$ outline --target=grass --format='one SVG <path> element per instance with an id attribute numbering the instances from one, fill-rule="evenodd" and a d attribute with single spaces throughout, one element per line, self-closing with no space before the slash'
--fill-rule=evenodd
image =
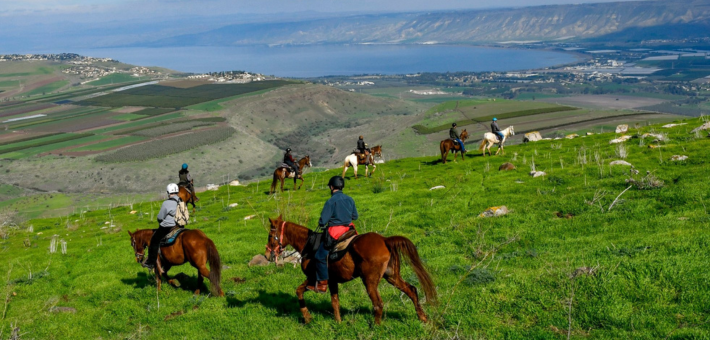
<path id="1" fill-rule="evenodd" d="M 110 117 L 113 119 L 127 121 L 139 120 L 148 116 L 132 113 L 125 113 L 127 114 L 122 114 Z"/>
<path id="2" fill-rule="evenodd" d="M 121 146 L 145 140 L 145 137 L 133 136 L 129 136 L 92 144 L 69 150 L 73 152 L 92 151 L 100 151 Z"/>
<path id="3" fill-rule="evenodd" d="M 133 82 L 139 80 L 145 79 L 149 79 L 149 77 L 133 77 L 132 75 L 124 73 L 114 73 L 103 77 L 98 80 L 88 83 L 88 85 L 97 86 L 105 85 L 122 83 L 129 82 Z"/>
<path id="4" fill-rule="evenodd" d="M 101 134 L 102 133 L 112 132 L 114 131 L 137 127 L 148 124 L 157 122 L 161 122 L 174 119 L 181 117 L 181 113 L 177 112 L 176 113 L 164 115 L 143 119 L 139 121 L 132 122 L 95 130 L 92 130 L 92 132 Z"/>
<path id="5" fill-rule="evenodd" d="M 67 133 L 65 134 L 56 134 L 44 137 L 36 138 L 25 141 L 18 142 L 14 143 L 10 143 L 5 145 L 0 146 L 0 157 L 3 157 L 3 154 L 26 149 L 31 148 L 44 146 L 62 142 L 70 141 L 76 139 L 83 138 L 92 135 L 90 134 L 73 134 Z"/>
<path id="6" fill-rule="evenodd" d="M 708 202 L 709 139 L 686 133 L 703 122 L 693 118 L 688 125 L 667 130 L 671 139 L 658 150 L 638 145 L 638 138 L 627 141 L 628 161 L 641 171 L 640 178 L 650 171 L 666 184 L 661 188 L 648 190 L 630 189 L 618 197 L 628 186 L 629 167 L 607 165 L 616 159 L 612 133 L 573 139 L 506 147 L 507 157 L 482 158 L 470 154 L 465 161 L 441 165 L 433 157 L 396 160 L 379 166 L 375 178 L 347 179 L 345 191 L 355 199 L 361 217 L 356 223 L 359 231 L 406 236 L 415 243 L 436 284 L 441 306 L 423 306 L 433 321 L 426 326 L 417 321 L 411 303 L 386 283 L 379 285 L 386 312 L 382 326 L 372 326 L 371 304 L 359 279 L 340 286 L 343 324 L 334 323 L 328 295 L 306 294 L 306 301 L 314 317 L 313 323 L 303 326 L 294 290 L 305 279 L 297 267 L 247 267 L 249 258 L 264 251 L 267 235 L 262 218 L 280 215 L 314 229 L 321 206 L 329 196 L 323 185 L 339 169 L 307 175 L 303 190 L 270 196 L 265 194 L 267 182 L 203 193 L 191 228 L 199 228 L 214 241 L 222 257 L 224 298 L 193 297 L 196 271 L 187 265 L 171 270 L 189 275 L 179 279 L 184 288 L 164 287 L 158 295 L 152 281 L 135 261 L 125 230 L 154 227 L 159 202 L 133 202 L 131 206 L 84 210 L 59 218 L 29 220 L 0 242 L 0 261 L 10 273 L 8 289 L 17 294 L 9 302 L 4 324 L 14 323 L 34 338 L 70 337 L 75 338 L 234 338 L 235 333 L 245 338 L 380 339 L 482 338 L 491 339 L 545 339 L 582 338 L 703 339 L 709 336 L 710 275 L 707 270 Z M 53 234 L 67 241 L 67 256 L 46 252 Z M 487 207 L 505 205 L 513 212 L 498 218 L 476 218 Z M 499 172 L 494 169 L 507 160 L 518 166 L 518 171 Z M 537 179 L 527 175 L 533 164 L 548 175 Z M 50 313 L 53 306 L 76 308 L 76 313 Z M 669 162 L 672 154 L 689 155 L 688 162 Z M 410 268 L 404 264 L 404 278 L 417 286 Z M 227 203 L 240 203 L 236 208 L 224 209 Z M 662 130 L 655 125 L 638 131 Z M 430 191 L 435 185 L 445 185 L 445 189 Z M 32 224 L 32 234 L 23 230 Z M 112 222 L 115 228 L 101 229 Z"/>
<path id="7" fill-rule="evenodd" d="M 5 81 L 0 81 L 0 88 L 15 87 L 19 86 L 19 80 L 9 80 Z"/>
<path id="8" fill-rule="evenodd" d="M 69 84 L 69 80 L 62 80 L 60 81 L 53 82 L 49 84 L 48 84 L 27 92 L 22 94 L 28 96 L 40 95 L 44 95 L 55 91 Z"/>
<path id="9" fill-rule="evenodd" d="M 83 134 L 82 137 L 74 138 L 67 140 L 34 147 L 26 148 L 19 150 L 7 152 L 0 154 L 0 157 L 6 159 L 17 159 L 26 158 L 48 152 L 73 146 L 96 141 L 99 141 L 106 138 L 105 136 L 97 135 Z"/>
<path id="10" fill-rule="evenodd" d="M 209 112 L 213 112 L 225 109 L 221 104 L 225 102 L 238 99 L 247 96 L 263 94 L 273 90 L 273 88 L 268 88 L 261 90 L 237 95 L 229 97 L 202 103 L 189 106 L 186 108 L 190 109 Z"/>

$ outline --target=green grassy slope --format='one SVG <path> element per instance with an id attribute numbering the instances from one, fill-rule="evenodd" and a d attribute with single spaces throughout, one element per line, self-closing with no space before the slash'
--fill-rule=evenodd
<path id="1" fill-rule="evenodd" d="M 625 143 L 626 159 L 642 173 L 633 177 L 640 181 L 648 172 L 665 183 L 661 188 L 641 190 L 633 187 L 618 197 L 628 186 L 629 167 L 608 165 L 622 151 L 608 142 L 615 134 L 608 133 L 570 140 L 548 141 L 508 147 L 506 156 L 486 158 L 470 154 L 465 161 L 440 165 L 434 157 L 405 159 L 380 165 L 372 178 L 353 179 L 350 171 L 345 189 L 356 201 L 361 217 L 357 224 L 360 232 L 378 232 L 386 236 L 405 235 L 415 243 L 436 284 L 441 306 L 424 305 L 432 324 L 419 324 L 410 302 L 385 282 L 379 286 L 386 307 L 383 326 L 372 326 L 371 305 L 359 279 L 341 286 L 343 324 L 333 322 L 329 296 L 309 293 L 306 298 L 315 321 L 303 326 L 294 291 L 303 278 L 299 268 L 247 267 L 248 260 L 263 251 L 267 238 L 264 219 L 282 214 L 289 220 L 315 227 L 318 213 L 328 195 L 323 185 L 340 170 L 306 174 L 304 189 L 269 197 L 267 182 L 203 193 L 191 228 L 200 228 L 214 241 L 222 257 L 224 298 L 193 297 L 195 270 L 187 266 L 173 268 L 172 275 L 183 272 L 189 276 L 180 278 L 183 288 L 165 287 L 157 296 L 152 279 L 135 263 L 126 230 L 153 227 L 160 202 L 134 203 L 130 206 L 81 212 L 62 218 L 30 220 L 1 240 L 0 264 L 11 271 L 2 295 L 12 291 L 3 325 L 15 324 L 34 338 L 240 338 L 377 339 L 422 338 L 558 339 L 566 337 L 569 323 L 572 338 L 614 339 L 705 338 L 709 336 L 710 275 L 707 270 L 709 181 L 708 176 L 710 139 L 687 132 L 703 122 L 695 119 L 676 129 L 642 128 L 669 133 L 670 141 L 652 150 L 650 140 L 632 139 Z M 513 212 L 498 218 L 477 218 L 487 207 L 505 205 Z M 52 235 L 67 242 L 67 255 L 47 253 Z M 497 166 L 508 160 L 517 165 L 518 171 L 498 172 Z M 533 165 L 549 174 L 537 179 L 527 175 Z M 73 307 L 77 313 L 51 313 L 51 307 Z M 412 270 L 405 265 L 402 277 L 415 284 Z M 675 162 L 668 160 L 675 154 L 690 156 L 687 161 Z M 592 275 L 581 274 L 583 266 L 593 268 Z M 428 190 L 440 184 L 446 189 Z"/>

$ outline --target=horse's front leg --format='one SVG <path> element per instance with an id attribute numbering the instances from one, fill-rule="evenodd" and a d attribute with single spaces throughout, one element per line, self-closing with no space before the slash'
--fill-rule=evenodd
<path id="1" fill-rule="evenodd" d="M 338 282 L 337 284 L 334 280 L 330 280 L 332 281 L 329 281 L 329 290 L 331 294 L 331 303 L 333 308 L 335 320 L 339 323 L 341 322 L 340 307 L 338 292 Z"/>
<path id="2" fill-rule="evenodd" d="M 312 318 L 306 306 L 304 295 L 308 283 L 308 279 L 306 279 L 296 290 L 297 297 L 299 302 L 299 306 L 303 316 L 306 324 L 310 323 L 312 320 Z"/>
<path id="3" fill-rule="evenodd" d="M 301 180 L 299 187 L 298 185 L 298 189 L 299 191 L 302 186 L 304 182 L 304 178 L 301 176 L 299 176 L 300 182 Z"/>

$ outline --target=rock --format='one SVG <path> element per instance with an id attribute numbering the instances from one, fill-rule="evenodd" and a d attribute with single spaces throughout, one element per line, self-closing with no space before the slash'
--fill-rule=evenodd
<path id="1" fill-rule="evenodd" d="M 479 213 L 479 217 L 495 217 L 504 215 L 508 213 L 509 212 L 507 207 L 505 206 L 502 206 L 498 207 L 491 207 L 486 210 L 480 214 Z"/>
<path id="2" fill-rule="evenodd" d="M 295 269 L 301 262 L 301 255 L 297 252 L 295 251 L 283 257 L 281 266 L 282 265 L 286 263 L 292 263 Z"/>
<path id="3" fill-rule="evenodd" d="M 687 125 L 687 123 L 681 123 L 677 124 L 671 123 L 673 124 L 668 124 L 661 126 L 664 128 L 670 128 L 683 125 Z"/>
<path id="4" fill-rule="evenodd" d="M 513 170 L 517 168 L 511 163 L 505 163 L 501 165 L 498 170 L 501 171 L 506 170 Z"/>
<path id="5" fill-rule="evenodd" d="M 626 124 L 622 124 L 617 126 L 615 132 L 618 133 L 626 133 L 628 130 L 628 125 Z"/>
<path id="6" fill-rule="evenodd" d="M 375 160 L 374 163 L 377 164 L 383 164 L 386 162 L 383 160 Z"/>
<path id="7" fill-rule="evenodd" d="M 214 191 L 218 190 L 219 188 L 219 186 L 215 184 L 207 184 L 207 190 Z"/>
<path id="8" fill-rule="evenodd" d="M 710 121 L 705 123 L 699 127 L 696 128 L 691 131 L 691 133 L 694 133 L 698 131 L 705 130 L 710 130 Z"/>
<path id="9" fill-rule="evenodd" d="M 622 160 L 615 160 L 617 161 L 613 161 L 608 165 L 616 165 L 633 166 L 632 164 L 626 161 Z"/>
<path id="10" fill-rule="evenodd" d="M 587 136 L 594 135 L 594 133 L 592 132 L 587 132 L 586 134 Z"/>
<path id="11" fill-rule="evenodd" d="M 71 307 L 59 307 L 55 306 L 55 307 L 50 308 L 50 312 L 55 313 L 76 313 L 76 309 Z"/>
<path id="12" fill-rule="evenodd" d="M 241 184 L 238 180 L 234 180 L 230 182 L 229 185 L 232 186 L 241 186 Z"/>
<path id="13" fill-rule="evenodd" d="M 684 161 L 688 159 L 688 156 L 684 155 L 674 155 L 671 157 L 671 161 Z"/>
<path id="14" fill-rule="evenodd" d="M 268 259 L 262 254 L 258 254 L 253 257 L 249 263 L 249 267 L 256 266 L 267 266 L 269 263 Z"/>
<path id="15" fill-rule="evenodd" d="M 446 187 L 442 185 L 438 185 L 440 186 L 437 186 L 430 188 L 430 190 L 443 189 Z"/>
<path id="16" fill-rule="evenodd" d="M 632 137 L 628 135 L 624 135 L 620 137 L 612 140 L 611 139 L 610 144 L 615 144 L 624 142 L 632 138 Z"/>
<path id="17" fill-rule="evenodd" d="M 138 212 L 134 210 L 133 210 L 128 213 L 132 214 L 136 214 Z"/>
<path id="18" fill-rule="evenodd" d="M 542 171 L 531 171 L 530 174 L 530 176 L 535 177 L 533 178 L 544 176 L 546 175 L 546 173 Z"/>
<path id="19" fill-rule="evenodd" d="M 563 138 L 559 137 L 555 137 L 554 140 L 560 140 Z"/>
<path id="20" fill-rule="evenodd" d="M 579 135 L 577 134 L 568 134 L 570 135 L 566 135 L 565 138 L 568 139 L 573 139 L 577 137 L 579 137 Z"/>
<path id="21" fill-rule="evenodd" d="M 645 138 L 652 137 L 656 139 L 653 141 L 662 141 L 664 142 L 668 140 L 669 139 L 665 136 L 661 134 L 653 133 L 645 133 L 640 137 Z"/>
<path id="22" fill-rule="evenodd" d="M 251 215 L 244 217 L 244 220 L 249 220 L 257 216 L 258 215 Z"/>
<path id="23" fill-rule="evenodd" d="M 527 133 L 524 135 L 528 140 L 533 142 L 542 140 L 542 137 L 539 131 L 534 131 Z"/>
<path id="24" fill-rule="evenodd" d="M 238 203 L 231 203 L 233 204 L 229 204 L 230 209 L 231 208 L 234 208 L 238 206 Z"/>
<path id="25" fill-rule="evenodd" d="M 551 138 L 544 138 L 541 140 L 545 140 L 548 141 L 553 139 Z"/>

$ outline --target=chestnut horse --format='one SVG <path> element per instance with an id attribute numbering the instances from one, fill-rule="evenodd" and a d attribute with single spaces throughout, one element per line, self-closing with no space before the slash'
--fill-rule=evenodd
<path id="1" fill-rule="evenodd" d="M 373 156 L 376 156 L 380 158 L 383 158 L 382 153 L 382 147 L 381 145 L 377 145 L 371 149 L 371 154 L 372 152 Z"/>
<path id="2" fill-rule="evenodd" d="M 183 202 L 192 204 L 193 208 L 193 212 L 194 212 L 196 207 L 195 204 L 196 198 L 197 198 L 194 192 L 190 192 L 186 187 L 180 185 L 178 195 Z"/>
<path id="3" fill-rule="evenodd" d="M 441 153 L 442 161 L 445 165 L 447 158 L 448 154 L 451 149 L 454 155 L 454 161 L 456 161 L 457 151 L 462 153 L 462 160 L 464 160 L 464 153 L 461 152 L 461 145 L 455 144 L 451 139 L 447 139 L 440 142 L 440 149 Z M 468 132 L 464 129 L 460 135 L 460 140 L 464 143 L 468 137 Z"/>
<path id="4" fill-rule="evenodd" d="M 203 277 L 207 277 L 211 283 L 211 291 L 214 296 L 225 296 L 220 286 L 221 276 L 221 262 L 219 254 L 213 242 L 201 230 L 193 229 L 189 229 L 179 234 L 174 244 L 167 247 L 161 247 L 161 254 L 157 262 L 155 273 L 158 291 L 161 289 L 161 274 L 165 274 L 169 284 L 175 284 L 174 280 L 170 278 L 167 274 L 171 267 L 181 265 L 188 262 L 198 270 L 198 287 L 194 294 L 199 294 L 203 283 Z M 153 233 L 153 229 L 142 229 L 132 233 L 128 231 L 131 238 L 131 244 L 135 253 L 136 262 L 142 263 L 151 240 Z M 210 271 L 205 265 L 209 263 Z"/>
<path id="5" fill-rule="evenodd" d="M 277 181 L 281 180 L 281 192 L 285 191 L 283 190 L 284 182 L 286 178 L 293 178 L 295 173 L 288 168 L 282 167 L 278 167 L 274 172 L 273 176 L 273 180 L 270 191 L 271 194 L 275 193 Z M 311 167 L 312 165 L 310 159 L 311 158 L 307 155 L 298 161 L 299 173 L 298 179 L 302 180 L 300 184 L 297 189 L 300 189 L 304 182 L 303 175 L 303 170 L 305 166 Z M 294 184 L 294 190 L 297 190 L 295 182 Z"/>
<path id="6" fill-rule="evenodd" d="M 372 153 L 367 154 L 364 158 L 361 158 L 355 153 L 349 155 L 345 158 L 344 163 L 342 177 L 345 178 L 345 175 L 348 168 L 352 166 L 354 170 L 355 179 L 357 179 L 357 173 L 358 165 L 365 165 L 366 171 L 365 176 L 368 177 L 375 172 L 376 166 L 374 162 L 374 158 Z M 369 172 L 369 165 L 372 165 L 373 169 L 372 173 Z"/>
<path id="7" fill-rule="evenodd" d="M 378 290 L 378 285 L 382 278 L 404 293 L 412 300 L 419 319 L 423 322 L 427 322 L 427 317 L 420 304 L 416 287 L 403 280 L 400 274 L 401 255 L 404 255 L 417 277 L 424 291 L 428 302 L 434 306 L 437 302 L 437 295 L 433 281 L 423 265 L 414 244 L 408 239 L 402 236 L 384 237 L 376 233 L 366 233 L 353 240 L 343 258 L 336 262 L 329 264 L 329 279 L 328 283 L 334 315 L 337 322 L 341 321 L 338 285 L 360 277 L 372 302 L 376 324 L 380 324 L 383 311 L 383 303 Z M 309 229 L 291 222 L 285 222 L 280 215 L 277 219 L 269 219 L 271 226 L 268 238 L 266 256 L 273 262 L 288 245 L 303 255 L 309 235 Z M 300 308 L 306 323 L 310 322 L 312 318 L 305 304 L 304 295 L 309 280 L 307 278 L 296 290 Z M 310 258 L 302 258 L 301 268 L 305 275 L 314 279 L 314 265 L 309 269 Z"/>

